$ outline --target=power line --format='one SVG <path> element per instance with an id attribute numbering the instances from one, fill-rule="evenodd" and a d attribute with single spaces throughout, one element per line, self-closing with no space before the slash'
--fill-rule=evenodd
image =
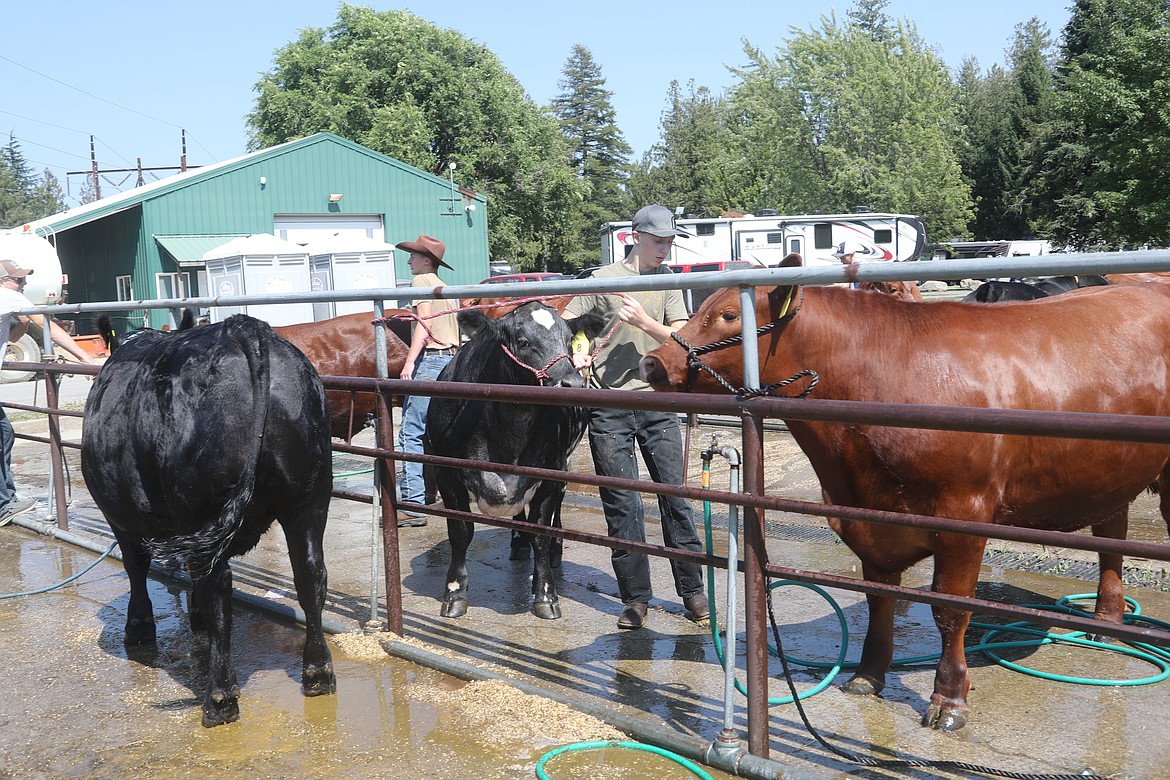
<path id="1" fill-rule="evenodd" d="M 88 134 L 88 132 L 51 123 L 14 113 L 6 110 L 0 109 L 0 113 L 9 115 L 14 117 L 63 130 L 84 134 Z"/>
<path id="2" fill-rule="evenodd" d="M 23 144 L 31 145 L 46 149 L 70 156 L 85 160 L 89 158 L 85 156 L 35 142 L 23 137 L 13 134 L 12 137 Z"/>
<path id="3" fill-rule="evenodd" d="M 49 80 L 95 99 L 124 110 L 178 129 L 182 129 L 181 125 L 177 125 L 117 103 L 74 86 L 43 73 L 3 55 L 0 55 L 0 59 L 4 60 L 10 63 Z"/>

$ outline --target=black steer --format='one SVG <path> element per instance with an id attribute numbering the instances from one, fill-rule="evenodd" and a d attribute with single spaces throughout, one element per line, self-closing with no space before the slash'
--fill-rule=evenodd
<path id="1" fill-rule="evenodd" d="M 599 315 L 588 314 L 566 322 L 552 308 L 532 301 L 495 320 L 478 310 L 462 310 L 458 316 L 460 327 L 471 336 L 439 376 L 440 381 L 501 384 L 583 387 L 583 379 L 573 368 L 569 357 L 572 335 L 580 329 L 591 339 L 599 334 L 605 323 Z M 497 463 L 563 470 L 587 426 L 587 411 L 582 408 L 436 398 L 429 405 L 427 433 L 432 454 Z M 529 521 L 550 526 L 558 513 L 565 491 L 565 482 L 487 472 L 438 467 L 435 478 L 446 509 L 469 511 L 472 499 L 483 514 L 522 519 L 527 509 Z M 474 532 L 473 523 L 448 519 L 451 558 L 440 615 L 457 618 L 467 611 L 467 580 L 466 553 Z M 561 617 L 549 561 L 550 536 L 537 535 L 534 541 L 533 612 L 540 618 L 551 619 Z"/>
<path id="2" fill-rule="evenodd" d="M 991 302 L 1032 300 L 1057 295 L 1084 287 L 1105 286 L 1109 284 L 1105 277 L 1097 275 L 1068 275 L 1040 278 L 1031 282 L 1007 282 L 993 281 L 985 282 L 963 298 L 963 301 L 987 303 Z"/>
<path id="3" fill-rule="evenodd" d="M 222 323 L 171 334 L 145 330 L 116 349 L 100 370 L 87 399 L 81 457 L 85 482 L 121 547 L 131 588 L 124 641 L 128 645 L 154 642 L 157 635 L 146 580 L 151 559 L 184 562 L 192 574 L 191 628 L 208 628 L 210 651 L 208 685 L 201 722 L 208 727 L 237 720 L 239 687 L 230 658 L 232 576 L 228 560 L 253 548 L 275 518 L 281 523 L 287 541 L 298 599 L 306 617 L 307 633 L 303 657 L 303 691 L 308 696 L 334 693 L 336 686 L 331 657 L 322 632 L 321 620 L 327 577 L 321 548 L 332 484 L 329 418 L 322 384 L 307 358 L 260 321 L 240 314 Z"/>

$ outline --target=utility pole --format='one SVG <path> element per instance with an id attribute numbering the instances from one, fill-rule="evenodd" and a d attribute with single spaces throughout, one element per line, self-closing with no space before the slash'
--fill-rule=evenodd
<path id="1" fill-rule="evenodd" d="M 134 168 L 99 168 L 96 156 L 95 139 L 93 135 L 90 136 L 90 151 L 91 165 L 89 170 L 77 171 L 67 171 L 67 175 L 88 175 L 93 182 L 96 199 L 101 199 L 100 175 L 115 173 L 137 173 L 136 187 L 146 185 L 143 175 L 144 171 L 176 171 L 183 172 L 200 166 L 188 166 L 187 157 L 185 129 L 182 129 L 180 166 L 142 167 L 141 157 L 136 158 L 138 165 Z"/>
<path id="2" fill-rule="evenodd" d="M 96 160 L 95 143 L 95 138 L 91 133 L 90 139 L 91 173 L 96 199 L 101 200 L 101 194 L 98 165 Z"/>

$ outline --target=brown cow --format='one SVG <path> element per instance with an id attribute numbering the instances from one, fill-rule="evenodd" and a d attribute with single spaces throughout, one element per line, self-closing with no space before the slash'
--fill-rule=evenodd
<path id="1" fill-rule="evenodd" d="M 1147 272 L 1143 273 L 1122 273 L 1106 274 L 1105 277 L 1109 283 L 1114 285 L 1142 283 L 1149 282 L 1170 283 L 1170 272 Z"/>
<path id="2" fill-rule="evenodd" d="M 274 327 L 276 333 L 290 342 L 304 353 L 320 375 L 367 377 L 377 376 L 375 359 L 373 313 L 355 313 L 321 321 Z M 329 406 L 332 436 L 348 441 L 366 426 L 368 418 L 376 409 L 376 399 L 372 393 L 352 393 L 347 391 L 333 390 L 326 393 Z M 403 337 L 409 340 L 409 320 L 391 320 L 388 326 L 386 347 L 389 378 L 398 378 L 408 349 Z M 387 318 L 406 313 L 402 310 L 390 309 L 385 312 Z"/>
<path id="3" fill-rule="evenodd" d="M 464 309 L 473 308 L 482 308 L 487 316 L 498 319 L 531 298 L 480 297 L 460 299 L 460 308 Z M 558 314 L 562 313 L 574 296 L 570 295 L 559 295 L 538 298 L 546 305 L 555 310 Z"/>
<path id="4" fill-rule="evenodd" d="M 923 301 L 924 298 L 916 281 L 870 281 L 862 282 L 858 285 L 858 289 L 886 294 L 903 300 L 916 301 Z"/>
<path id="5" fill-rule="evenodd" d="M 993 317 L 985 307 L 957 302 L 908 303 L 886 295 L 863 295 L 833 287 L 780 287 L 756 289 L 761 385 L 776 383 L 809 368 L 819 373 L 816 398 L 959 406 L 1159 415 L 1170 415 L 1170 287 L 1157 284 L 1098 288 L 1036 301 L 998 304 Z M 824 503 L 1063 531 L 1092 526 L 1094 535 L 1121 539 L 1126 532 L 1128 504 L 1166 470 L 1170 447 L 1156 445 L 967 433 L 791 420 L 787 425 L 819 476 Z M 865 579 L 897 585 L 905 569 L 934 554 L 933 591 L 964 596 L 974 595 L 985 539 L 833 518 L 829 524 L 862 561 Z M 727 290 L 712 295 L 685 327 L 642 361 L 642 376 L 658 390 L 724 391 L 705 371 L 688 371 L 688 356 L 680 341 L 698 347 L 741 335 L 739 292 Z M 971 613 L 937 606 L 933 612 L 943 642 L 933 693 L 922 724 L 947 731 L 961 728 L 967 722 L 969 679 L 962 643 Z M 856 694 L 880 693 L 893 652 L 894 597 L 868 596 L 869 626 L 857 672 L 843 689 Z M 1096 617 L 1120 623 L 1124 609 L 1120 555 L 1102 555 Z M 741 344 L 701 354 L 701 361 L 739 388 L 743 383 Z"/>

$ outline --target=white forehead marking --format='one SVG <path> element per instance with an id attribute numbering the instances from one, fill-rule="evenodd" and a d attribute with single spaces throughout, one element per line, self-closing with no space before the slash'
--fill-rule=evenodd
<path id="1" fill-rule="evenodd" d="M 539 309 L 531 313 L 533 320 L 547 329 L 551 331 L 555 323 L 554 316 L 548 309 Z"/>

